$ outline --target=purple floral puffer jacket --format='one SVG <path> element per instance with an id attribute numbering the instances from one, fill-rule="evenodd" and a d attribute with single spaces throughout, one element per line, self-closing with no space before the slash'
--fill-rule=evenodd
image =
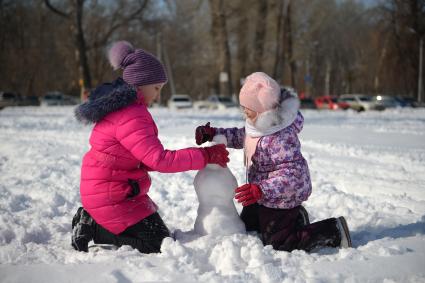
<path id="1" fill-rule="evenodd" d="M 255 152 L 252 157 L 252 164 L 248 170 L 248 182 L 256 184 L 261 188 L 263 195 L 258 203 L 267 207 L 273 208 L 288 209 L 298 206 L 310 196 L 312 188 L 308 166 L 306 161 L 302 155 L 300 149 L 301 145 L 297 134 L 302 130 L 304 119 L 299 111 L 294 122 L 287 127 L 275 133 L 261 137 L 257 144 Z M 216 128 L 216 134 L 221 134 L 226 136 L 229 148 L 240 149 L 244 147 L 245 133 L 245 127 L 241 128 Z"/>

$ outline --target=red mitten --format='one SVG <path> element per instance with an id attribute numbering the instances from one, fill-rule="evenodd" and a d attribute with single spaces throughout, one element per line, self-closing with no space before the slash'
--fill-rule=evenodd
<path id="1" fill-rule="evenodd" d="M 199 146 L 200 145 L 205 142 L 210 141 L 212 141 L 213 137 L 214 137 L 216 132 L 215 128 L 210 127 L 210 122 L 209 122 L 204 126 L 198 126 L 195 131 L 195 136 L 196 142 Z"/>
<path id="2" fill-rule="evenodd" d="M 204 155 L 208 164 L 210 163 L 213 164 L 217 164 L 223 167 L 226 167 L 226 165 L 229 161 L 228 157 L 229 153 L 226 149 L 226 146 L 223 144 L 219 144 L 212 146 L 203 148 L 204 152 Z"/>
<path id="3" fill-rule="evenodd" d="M 262 192 L 259 186 L 255 184 L 249 184 L 249 183 L 241 186 L 235 189 L 235 194 L 236 192 L 235 198 L 240 204 L 241 202 L 243 206 L 247 206 L 256 203 L 262 196 Z"/>

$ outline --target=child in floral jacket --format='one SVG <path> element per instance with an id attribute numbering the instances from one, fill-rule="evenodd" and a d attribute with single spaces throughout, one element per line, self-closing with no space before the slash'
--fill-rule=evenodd
<path id="1" fill-rule="evenodd" d="M 297 134 L 302 130 L 304 119 L 299 110 L 299 101 L 295 92 L 289 89 L 281 89 L 277 83 L 265 73 L 257 72 L 248 76 L 239 94 L 240 104 L 246 116 L 245 128 L 216 128 L 210 127 L 209 123 L 196 129 L 196 143 L 201 144 L 212 139 L 216 134 L 226 135 L 228 148 L 244 149 L 247 172 L 247 183 L 237 188 L 235 198 L 244 206 L 240 217 L 245 223 L 247 230 L 257 231 L 261 234 L 264 244 L 271 245 L 278 250 L 290 251 L 297 249 L 308 251 L 325 246 L 338 247 L 350 247 L 351 243 L 348 227 L 343 217 L 326 219 L 312 224 L 308 224 L 308 217 L 304 209 L 301 205 L 310 196 L 312 188 L 308 165 L 301 153 L 301 146 Z M 307 219 L 303 225 L 299 225 L 302 214 Z"/>

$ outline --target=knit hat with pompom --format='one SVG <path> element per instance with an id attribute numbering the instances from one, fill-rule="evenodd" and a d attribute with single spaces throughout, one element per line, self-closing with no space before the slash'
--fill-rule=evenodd
<path id="1" fill-rule="evenodd" d="M 120 68 L 123 69 L 123 78 L 125 82 L 136 87 L 146 85 L 160 83 L 167 83 L 167 76 L 164 68 L 160 61 L 153 55 L 142 49 L 135 49 L 128 41 L 118 41 L 113 44 L 108 53 L 108 58 L 112 67 L 116 70 Z"/>
<path id="2" fill-rule="evenodd" d="M 240 91 L 239 97 L 240 105 L 256 112 L 261 113 L 272 109 L 276 107 L 279 101 L 280 95 L 280 87 L 277 82 L 270 77 L 266 74 L 262 72 L 255 72 L 248 76 L 245 81 Z"/>

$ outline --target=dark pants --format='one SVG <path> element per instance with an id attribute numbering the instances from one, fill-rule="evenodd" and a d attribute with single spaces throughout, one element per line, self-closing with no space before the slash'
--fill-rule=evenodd
<path id="1" fill-rule="evenodd" d="M 95 224 L 94 238 L 93 239 L 95 244 L 112 244 L 118 246 L 129 245 L 143 253 L 159 253 L 161 245 L 163 239 L 170 236 L 170 233 L 162 219 L 158 213 L 154 213 L 141 221 L 129 227 L 123 232 L 117 235 L 110 232 L 99 225 Z"/>
<path id="2" fill-rule="evenodd" d="M 260 232 L 264 245 L 272 245 L 275 250 L 291 251 L 297 249 L 304 250 L 308 252 L 316 248 L 324 247 L 328 246 L 333 247 L 339 247 L 341 238 L 336 222 L 336 218 L 331 218 L 303 226 L 299 225 L 299 212 L 300 206 L 290 209 L 275 209 L 256 204 L 242 208 L 241 218 L 245 224 L 247 231 L 255 231 Z"/>

